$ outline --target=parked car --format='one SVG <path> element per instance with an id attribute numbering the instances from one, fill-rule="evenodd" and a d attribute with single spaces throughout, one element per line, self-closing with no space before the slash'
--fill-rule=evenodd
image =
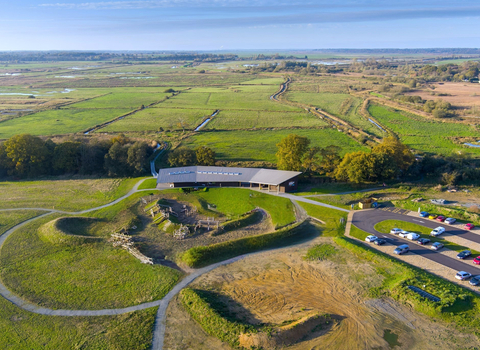
<path id="1" fill-rule="evenodd" d="M 427 238 L 419 238 L 417 241 L 417 243 L 421 245 L 425 245 L 429 243 L 430 243 L 431 240 Z"/>
<path id="2" fill-rule="evenodd" d="M 410 232 L 403 230 L 398 234 L 400 236 L 398 237 L 405 238 L 406 238 L 407 235 L 411 233 Z"/>
<path id="3" fill-rule="evenodd" d="M 428 218 L 431 219 L 436 219 L 437 217 L 437 215 L 435 214 L 429 214 Z"/>
<path id="4" fill-rule="evenodd" d="M 367 242 L 373 242 L 379 238 L 373 235 L 370 235 L 366 237 L 365 240 Z"/>
<path id="5" fill-rule="evenodd" d="M 434 250 L 439 250 L 444 247 L 444 244 L 440 242 L 434 242 L 431 247 Z"/>
<path id="6" fill-rule="evenodd" d="M 453 224 L 457 221 L 456 220 L 455 218 L 447 218 L 445 221 L 445 223 L 449 224 Z"/>
<path id="7" fill-rule="evenodd" d="M 463 228 L 468 230 L 472 230 L 475 226 L 475 225 L 471 223 L 466 223 L 468 224 L 465 224 Z"/>
<path id="8" fill-rule="evenodd" d="M 445 221 L 446 217 L 441 215 L 437 217 L 436 220 L 440 222 L 441 222 Z"/>
<path id="9" fill-rule="evenodd" d="M 444 227 L 439 227 L 435 228 L 435 229 L 431 231 L 430 235 L 435 237 L 440 235 L 446 231 Z"/>
<path id="10" fill-rule="evenodd" d="M 391 234 L 398 234 L 403 231 L 401 230 L 403 229 L 396 228 L 392 228 L 390 231 Z"/>
<path id="11" fill-rule="evenodd" d="M 472 277 L 472 274 L 468 272 L 463 271 L 459 271 L 455 276 L 455 278 L 464 281 L 462 280 L 466 280 Z"/>
<path id="12" fill-rule="evenodd" d="M 480 265 L 480 256 L 477 257 L 473 259 L 473 263 L 477 265 Z"/>
<path id="13" fill-rule="evenodd" d="M 421 211 L 419 214 L 420 217 L 428 217 L 429 215 L 429 213 L 425 211 Z"/>
<path id="14" fill-rule="evenodd" d="M 374 242 L 374 244 L 378 245 L 382 245 L 386 243 L 388 241 L 385 239 L 381 238 L 377 238 Z"/>
<path id="15" fill-rule="evenodd" d="M 420 237 L 420 235 L 416 233 L 411 232 L 412 233 L 408 233 L 410 234 L 406 235 L 405 239 L 406 238 L 410 240 L 418 240 Z"/>
<path id="16" fill-rule="evenodd" d="M 461 252 L 457 255 L 457 258 L 462 259 L 464 259 L 470 256 L 471 256 L 471 251 L 467 250 L 465 250 Z"/>
<path id="17" fill-rule="evenodd" d="M 431 203 L 436 204 L 441 204 L 441 205 L 445 204 L 445 199 L 431 199 L 431 201 L 430 199 Z"/>
<path id="18" fill-rule="evenodd" d="M 403 244 L 403 245 L 398 246 L 394 251 L 395 254 L 400 255 L 408 252 L 409 250 L 409 246 L 407 244 Z"/>
<path id="19" fill-rule="evenodd" d="M 476 286 L 480 284 L 480 275 L 479 275 L 472 277 L 470 281 L 469 282 L 471 285 Z"/>

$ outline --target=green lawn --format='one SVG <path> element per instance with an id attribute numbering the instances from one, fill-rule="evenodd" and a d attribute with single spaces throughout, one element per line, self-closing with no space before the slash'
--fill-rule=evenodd
<path id="1" fill-rule="evenodd" d="M 33 350 L 85 349 L 96 349 L 115 350 L 119 349 L 140 350 L 150 349 L 153 330 L 153 326 L 157 308 L 152 308 L 132 313 L 115 316 L 87 317 L 66 317 L 37 315 L 23 310 L 0 297 L 0 349 L 22 350 L 26 349 Z"/>
<path id="2" fill-rule="evenodd" d="M 341 146 L 342 154 L 361 150 L 365 151 L 369 149 L 359 144 L 344 134 L 335 129 L 320 129 L 314 130 L 298 129 L 296 130 L 269 130 L 247 131 L 217 131 L 201 132 L 185 140 L 183 144 L 193 148 L 203 145 L 210 147 L 217 153 L 217 158 L 222 160 L 241 161 L 263 161 L 276 162 L 275 155 L 277 151 L 276 144 L 289 134 L 296 134 L 307 137 L 311 140 L 311 146 L 325 147 L 331 145 Z"/>
<path id="3" fill-rule="evenodd" d="M 133 188 L 134 184 L 140 180 L 140 178 L 135 178 L 131 179 L 82 179 L 62 180 L 16 181 L 0 182 L 0 209 L 17 208 L 37 208 L 56 209 L 70 211 L 75 211 L 94 207 L 108 203 L 124 195 Z"/>
<path id="4" fill-rule="evenodd" d="M 30 210 L 17 210 L 15 211 L 6 211 L 0 212 L 0 235 L 7 231 L 12 227 L 24 221 L 39 215 L 46 213 L 44 211 Z"/>
<path id="5" fill-rule="evenodd" d="M 308 215 L 321 220 L 326 223 L 323 233 L 324 236 L 332 236 L 343 235 L 345 227 L 341 222 L 342 217 L 345 223 L 347 218 L 348 213 L 333 209 L 321 206 L 303 202 L 298 201 L 298 204 L 304 208 L 307 211 Z"/>
<path id="6" fill-rule="evenodd" d="M 53 215 L 33 222 L 19 229 L 5 243 L 0 254 L 0 271 L 2 280 L 7 287 L 19 296 L 36 304 L 53 308 L 80 309 L 96 309 L 124 307 L 160 299 L 175 285 L 181 275 L 178 271 L 159 265 L 145 265 L 121 248 L 114 248 L 109 242 L 87 243 L 82 245 L 54 244 L 43 242 L 39 237 L 37 231 L 40 226 L 52 220 Z"/>

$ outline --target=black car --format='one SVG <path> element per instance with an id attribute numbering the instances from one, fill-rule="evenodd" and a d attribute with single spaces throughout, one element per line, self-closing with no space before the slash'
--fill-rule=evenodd
<path id="1" fill-rule="evenodd" d="M 376 238 L 378 239 L 374 241 L 374 244 L 378 245 L 382 245 L 386 243 L 387 242 L 386 239 L 380 238 Z"/>
<path id="2" fill-rule="evenodd" d="M 431 240 L 427 238 L 421 238 L 417 240 L 417 243 L 421 245 L 425 245 L 431 242 Z"/>
<path id="3" fill-rule="evenodd" d="M 464 259 L 470 256 L 471 256 L 471 251 L 467 250 L 460 252 L 457 256 L 457 258 L 462 259 Z"/>
<path id="4" fill-rule="evenodd" d="M 480 285 L 480 275 L 479 275 L 472 277 L 470 281 L 468 282 L 472 285 L 475 286 Z"/>

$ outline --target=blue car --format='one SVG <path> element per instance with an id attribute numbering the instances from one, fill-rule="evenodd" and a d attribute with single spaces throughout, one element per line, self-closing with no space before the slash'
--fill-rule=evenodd
<path id="1" fill-rule="evenodd" d="M 429 213 L 424 211 L 421 211 L 419 214 L 420 217 L 428 217 Z"/>

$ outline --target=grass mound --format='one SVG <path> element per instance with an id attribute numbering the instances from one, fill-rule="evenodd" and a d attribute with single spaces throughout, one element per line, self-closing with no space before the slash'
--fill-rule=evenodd
<path id="1" fill-rule="evenodd" d="M 73 234 L 67 231 L 69 228 L 74 230 L 73 233 L 77 232 L 89 224 L 93 220 L 88 218 L 75 218 L 65 217 L 63 218 L 58 218 L 47 223 L 41 226 L 38 231 L 38 235 L 43 242 L 59 245 L 79 245 L 96 242 L 102 239 L 101 237 L 95 237 L 84 235 L 79 235 Z"/>

